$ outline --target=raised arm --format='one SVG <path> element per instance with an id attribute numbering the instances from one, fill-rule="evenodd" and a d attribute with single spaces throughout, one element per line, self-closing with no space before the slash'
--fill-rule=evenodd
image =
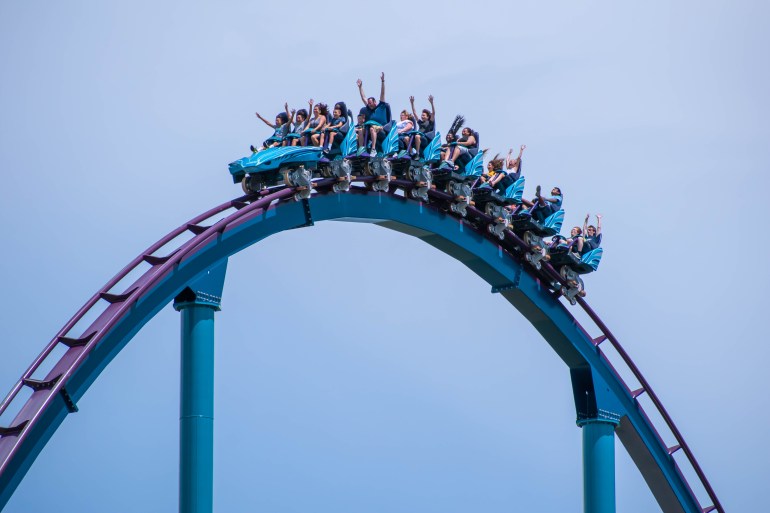
<path id="1" fill-rule="evenodd" d="M 590 213 L 587 213 L 585 217 L 584 223 L 583 226 L 583 233 L 587 233 L 587 229 L 588 223 L 590 217 Z"/>
<path id="2" fill-rule="evenodd" d="M 596 231 L 597 236 L 601 234 L 602 227 L 601 223 L 602 217 L 601 213 L 596 215 L 597 220 L 597 224 Z"/>
<path id="3" fill-rule="evenodd" d="M 385 102 L 385 75 L 383 71 L 381 74 L 381 85 L 380 102 Z"/>
<path id="4" fill-rule="evenodd" d="M 269 126 L 274 129 L 278 126 L 271 123 L 257 112 L 256 111 L 256 116 L 262 121 Z"/>
<path id="5" fill-rule="evenodd" d="M 362 83 L 362 81 L 359 77 L 356 82 L 358 87 L 361 99 L 365 106 L 367 103 L 365 93 L 364 94 Z"/>
<path id="6" fill-rule="evenodd" d="M 412 113 L 415 118 L 415 119 L 419 119 L 419 118 L 416 113 L 414 102 L 414 96 L 411 96 L 409 97 L 411 108 Z"/>
<path id="7" fill-rule="evenodd" d="M 288 102 L 285 102 L 284 108 L 285 106 L 285 112 L 289 121 L 289 122 L 293 123 L 293 111 L 290 112 L 289 105 L 288 107 Z"/>
<path id="8" fill-rule="evenodd" d="M 428 98 L 431 108 L 431 116 L 430 121 L 434 122 L 435 125 L 435 114 L 434 97 L 430 94 Z"/>

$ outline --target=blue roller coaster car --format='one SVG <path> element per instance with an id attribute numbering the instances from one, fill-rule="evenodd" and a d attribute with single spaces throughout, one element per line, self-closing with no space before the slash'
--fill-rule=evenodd
<path id="1" fill-rule="evenodd" d="M 488 215 L 492 217 L 493 221 L 488 227 L 488 231 L 502 240 L 504 236 L 504 230 L 510 225 L 511 215 L 510 207 L 521 205 L 525 181 L 524 176 L 517 179 L 506 177 L 493 187 L 487 183 L 473 189 L 473 201 L 476 208 L 482 210 Z"/>
<path id="2" fill-rule="evenodd" d="M 446 161 L 442 162 L 437 168 L 432 171 L 433 177 L 433 183 L 439 188 L 444 190 L 453 197 L 453 202 L 450 206 L 451 211 L 465 217 L 467 214 L 467 207 L 471 201 L 473 185 L 479 180 L 483 172 L 483 152 L 479 151 L 475 156 L 463 163 L 459 158 L 456 166 L 446 165 Z"/>
<path id="3" fill-rule="evenodd" d="M 311 182 L 313 171 L 317 166 L 322 154 L 321 148 L 315 147 L 288 146 L 282 147 L 269 148 L 238 160 L 229 164 L 229 170 L 235 183 L 240 182 L 245 193 L 253 193 L 267 187 L 283 184 L 299 188 L 298 197 L 308 197 L 312 186 Z"/>
<path id="4" fill-rule="evenodd" d="M 603 248 L 597 248 L 587 252 L 581 256 L 572 250 L 574 243 L 568 244 L 562 236 L 555 236 L 549 249 L 550 263 L 560 274 L 567 284 L 567 288 L 561 292 L 573 306 L 576 302 L 575 296 L 585 296 L 584 285 L 581 275 L 590 273 L 597 270 L 603 254 Z"/>
<path id="5" fill-rule="evenodd" d="M 355 130 L 350 127 L 345 136 L 338 145 L 339 138 L 335 138 L 335 143 L 322 157 L 318 162 L 318 171 L 320 176 L 328 178 L 335 177 L 337 180 L 333 187 L 334 192 L 348 191 L 351 183 L 354 168 L 351 160 L 357 156 L 357 136 Z"/>

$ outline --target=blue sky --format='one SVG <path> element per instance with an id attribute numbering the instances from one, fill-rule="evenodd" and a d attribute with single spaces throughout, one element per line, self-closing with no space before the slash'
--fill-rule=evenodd
<path id="1" fill-rule="evenodd" d="M 3 218 L 0 389 L 6 392 L 46 343 L 89 296 L 145 247 L 196 214 L 239 194 L 225 167 L 270 132 L 253 114 L 270 115 L 308 100 L 358 102 L 355 80 L 362 77 L 367 94 L 376 95 L 379 72 L 386 71 L 388 100 L 396 110 L 434 94 L 441 132 L 459 112 L 494 152 L 527 143 L 524 165 L 528 186 L 557 184 L 564 190 L 568 226 L 580 223 L 586 212 L 605 214 L 605 257 L 598 273 L 587 277 L 588 300 L 623 343 L 668 408 L 728 511 L 757 511 L 770 471 L 766 315 L 770 273 L 764 259 L 770 248 L 761 231 L 770 211 L 767 204 L 768 130 L 767 5 L 760 2 L 525 2 L 507 3 L 415 2 L 263 5 L 249 2 L 0 3 L 0 170 L 0 212 Z M 215 502 L 218 511 L 581 511 L 580 444 L 567 368 L 523 319 L 468 269 L 420 242 L 373 226 L 324 222 L 312 228 L 280 234 L 230 259 L 222 312 L 217 316 Z M 177 501 L 178 315 L 168 307 L 150 322 L 106 370 L 46 447 L 4 511 L 12 513 L 44 510 L 146 512 L 175 510 Z M 616 479 L 619 511 L 642 513 L 658 508 L 635 467 L 618 443 Z M 421 265 L 409 274 L 375 272 L 372 259 Z"/>

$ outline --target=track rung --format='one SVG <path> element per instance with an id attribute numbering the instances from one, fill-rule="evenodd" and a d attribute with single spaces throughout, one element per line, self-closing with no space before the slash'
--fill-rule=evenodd
<path id="1" fill-rule="evenodd" d="M 681 445 L 674 445 L 676 446 L 669 447 L 667 450 L 668 454 L 671 455 L 675 453 L 677 451 L 681 449 Z"/>
<path id="2" fill-rule="evenodd" d="M 14 436 L 20 434 L 21 432 L 26 426 L 29 421 L 25 419 L 25 421 L 21 423 L 16 426 L 8 427 L 4 427 L 0 426 L 0 437 L 9 436 Z"/>
<path id="3" fill-rule="evenodd" d="M 35 391 L 44 390 L 48 390 L 52 388 L 57 382 L 61 378 L 61 374 L 56 377 L 50 380 L 46 381 L 31 379 L 22 379 L 22 384 L 31 388 Z"/>
<path id="4" fill-rule="evenodd" d="M 607 339 L 607 336 L 605 335 L 600 335 L 600 336 L 592 340 L 593 343 L 596 347 Z"/>
<path id="5" fill-rule="evenodd" d="M 187 230 L 191 231 L 194 235 L 199 235 L 203 233 L 209 228 L 208 226 L 204 226 L 193 224 L 188 224 L 187 226 Z"/>
<path id="6" fill-rule="evenodd" d="M 646 391 L 643 387 L 642 387 L 631 392 L 632 398 L 636 399 L 639 396 Z"/>
<path id="7" fill-rule="evenodd" d="M 162 264 L 169 260 L 172 255 L 163 256 L 143 255 L 143 260 L 149 264 L 153 266 Z"/>
<path id="8" fill-rule="evenodd" d="M 70 348 L 79 347 L 86 345 L 94 336 L 97 332 L 95 331 L 83 337 L 79 338 L 59 337 L 58 342 L 62 343 Z"/>
<path id="9" fill-rule="evenodd" d="M 702 513 L 709 513 L 717 509 L 716 506 L 713 505 L 702 509 Z"/>
<path id="10" fill-rule="evenodd" d="M 117 303 L 123 302 L 131 296 L 136 289 L 135 288 L 123 294 L 113 294 L 105 292 L 100 293 L 100 297 L 105 300 L 112 304 Z"/>

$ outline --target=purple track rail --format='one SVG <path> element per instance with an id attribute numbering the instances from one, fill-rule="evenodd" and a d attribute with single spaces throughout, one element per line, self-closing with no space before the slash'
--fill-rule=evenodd
<path id="1" fill-rule="evenodd" d="M 269 208 L 275 202 L 291 200 L 294 190 L 280 187 L 259 193 L 240 197 L 221 204 L 197 216 L 175 229 L 153 244 L 130 262 L 85 303 L 57 333 L 14 385 L 0 405 L 0 416 L 13 403 L 24 386 L 30 386 L 35 390 L 8 427 L 0 427 L 0 476 L 5 471 L 30 429 L 58 394 L 62 393 L 67 380 L 104 336 L 144 293 L 170 272 L 173 267 L 224 230 L 237 225 Z M 647 393 L 666 427 L 676 440 L 676 445 L 667 449 L 670 455 L 681 449 L 711 501 L 711 506 L 700 506 L 698 499 L 692 494 L 703 513 L 714 511 L 725 513 L 723 508 L 691 449 L 658 397 L 631 358 L 610 330 L 583 298 L 578 298 L 578 303 L 602 334 L 594 339 L 575 319 L 575 323 L 592 340 L 597 351 L 602 355 L 618 381 L 635 400 L 643 393 Z M 620 356 L 623 363 L 642 386 L 633 391 L 601 352 L 600 344 L 607 340 Z M 77 338 L 68 337 L 69 333 L 101 299 L 111 303 L 94 322 Z M 41 382 L 31 378 L 59 344 L 64 344 L 69 347 Z M 109 291 L 144 262 L 150 264 L 150 268 L 122 293 L 116 294 Z M 188 231 L 195 235 L 168 255 L 156 256 L 157 251 Z M 512 232 L 506 231 L 504 243 L 508 250 L 515 248 L 528 249 L 526 243 Z M 548 280 L 564 284 L 564 280 L 550 264 L 544 263 L 542 273 Z M 440 206 L 452 200 L 450 194 L 432 189 L 428 194 Z M 486 222 L 492 222 L 490 217 L 471 206 L 468 210 L 470 217 Z M 394 179 L 391 183 L 391 194 L 398 188 L 406 190 L 413 186 L 412 182 Z M 328 193 L 332 178 L 316 181 L 317 193 Z M 657 427 L 650 421 L 639 401 L 634 403 L 653 428 L 661 445 L 665 446 Z M 208 227 L 201 224 L 230 209 L 236 210 Z M 353 180 L 360 183 L 372 182 L 372 177 L 363 177 Z M 498 243 L 499 239 L 493 238 L 484 229 L 482 235 Z M 352 187 L 351 193 L 367 192 L 362 188 Z M 675 459 L 674 464 L 687 485 L 686 481 Z M 522 264 L 524 268 L 534 272 L 529 266 Z M 507 252 L 515 258 L 512 251 Z"/>

